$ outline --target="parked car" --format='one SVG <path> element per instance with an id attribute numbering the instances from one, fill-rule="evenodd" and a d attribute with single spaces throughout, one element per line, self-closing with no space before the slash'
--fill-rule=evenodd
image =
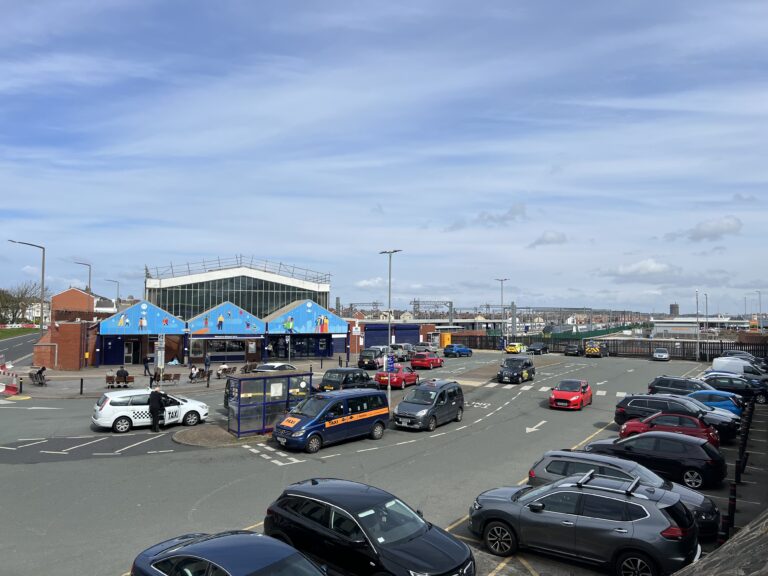
<path id="1" fill-rule="evenodd" d="M 284 448 L 304 450 L 309 453 L 316 453 L 322 446 L 355 437 L 368 436 L 375 440 L 381 439 L 389 421 L 389 411 L 386 392 L 362 388 L 318 393 L 308 397 L 295 406 L 273 430 L 273 438 Z"/>
<path id="2" fill-rule="evenodd" d="M 557 386 L 553 387 L 549 399 L 549 405 L 550 409 L 558 408 L 565 409 L 573 409 L 580 410 L 586 405 L 592 404 L 593 400 L 593 392 L 587 380 L 567 379 L 559 382 Z"/>
<path id="3" fill-rule="evenodd" d="M 734 393 L 718 390 L 703 390 L 691 393 L 688 396 L 695 399 L 709 407 L 723 409 L 732 412 L 739 417 L 742 415 L 743 407 L 743 401 L 739 395 Z"/>
<path id="4" fill-rule="evenodd" d="M 768 400 L 768 383 L 764 381 L 741 377 L 735 374 L 726 372 L 711 372 L 704 375 L 703 380 L 715 389 L 734 393 L 746 399 L 755 398 L 755 402 L 759 404 L 765 404 Z"/>
<path id="5" fill-rule="evenodd" d="M 758 366 L 742 358 L 730 357 L 728 358 L 715 358 L 712 363 L 712 370 L 731 373 L 747 378 L 756 380 L 768 383 L 768 375 Z"/>
<path id="6" fill-rule="evenodd" d="M 459 357 L 464 356 L 471 357 L 473 353 L 471 349 L 466 346 L 462 344 L 448 344 L 444 349 L 442 354 L 446 357 Z"/>
<path id="7" fill-rule="evenodd" d="M 390 346 L 391 353 L 394 355 L 396 361 L 409 361 L 415 353 L 415 351 L 412 344 L 407 343 L 403 344 L 395 343 Z"/>
<path id="8" fill-rule="evenodd" d="M 661 476 L 678 481 L 693 489 L 697 489 L 707 486 L 719 486 L 727 474 L 727 465 L 721 453 L 705 439 L 667 432 L 657 432 L 653 431 L 624 439 L 612 439 L 593 441 L 585 447 L 585 451 L 606 454 L 635 461 L 647 467 Z"/>
<path id="9" fill-rule="evenodd" d="M 508 343 L 505 347 L 505 352 L 509 354 L 524 354 L 527 350 L 526 346 L 522 343 L 516 342 Z"/>
<path id="10" fill-rule="evenodd" d="M 763 358 L 757 357 L 747 352 L 739 350 L 724 350 L 720 355 L 720 357 L 731 357 L 742 358 L 749 361 L 758 366 L 768 371 L 768 358 Z"/>
<path id="11" fill-rule="evenodd" d="M 590 472 L 583 475 L 568 477 L 540 487 L 522 486 L 498 488 L 481 493 L 469 509 L 469 530 L 482 539 L 489 552 L 501 556 L 513 554 L 520 548 L 529 548 L 610 568 L 613 574 L 654 576 L 674 572 L 697 559 L 701 551 L 698 541 L 698 528 L 691 513 L 682 503 L 678 494 L 666 490 L 644 486 L 637 479 L 631 482 L 602 477 Z"/>
<path id="12" fill-rule="evenodd" d="M 265 535 L 243 530 L 213 534 L 197 533 L 187 534 L 156 544 L 140 553 L 134 561 L 129 576 L 266 576 L 270 575 L 301 576 L 325 576 L 323 572 L 294 548 L 285 543 Z"/>
<path id="13" fill-rule="evenodd" d="M 419 383 L 419 375 L 410 367 L 399 364 L 395 364 L 393 372 L 381 371 L 377 372 L 375 376 L 375 382 L 379 388 L 390 386 L 393 388 L 399 388 L 403 389 L 407 386 Z"/>
<path id="14" fill-rule="evenodd" d="M 456 537 L 422 518 L 421 511 L 415 511 L 395 496 L 376 487 L 346 480 L 320 478 L 305 480 L 287 486 L 279 497 L 268 507 L 264 523 L 264 530 L 266 534 L 289 543 L 321 565 L 328 567 L 328 573 L 352 576 L 385 575 L 397 576 L 444 575 L 474 576 L 476 572 L 474 557 L 469 547 Z"/>
<path id="15" fill-rule="evenodd" d="M 464 396 L 462 388 L 456 381 L 435 379 L 420 384 L 408 391 L 401 402 L 396 406 L 393 412 L 393 420 L 395 425 L 400 427 L 422 429 L 432 431 L 439 425 L 452 421 L 460 422 L 463 418 L 464 404 Z"/>
<path id="16" fill-rule="evenodd" d="M 518 384 L 528 380 L 533 380 L 535 376 L 536 370 L 532 360 L 526 356 L 517 356 L 504 358 L 497 373 L 497 381 L 500 383 L 513 382 Z"/>
<path id="17" fill-rule="evenodd" d="M 660 347 L 661 348 L 655 348 L 652 355 L 652 359 L 655 361 L 670 361 L 670 354 L 668 349 Z"/>
<path id="18" fill-rule="evenodd" d="M 714 427 L 708 425 L 696 417 L 682 414 L 672 414 L 658 413 L 646 418 L 629 420 L 622 425 L 619 432 L 619 438 L 625 438 L 644 433 L 652 430 L 682 434 L 705 439 L 718 449 L 720 445 L 719 435 Z"/>
<path id="19" fill-rule="evenodd" d="M 360 368 L 377 370 L 383 368 L 385 363 L 385 355 L 381 348 L 365 348 L 360 354 L 358 360 L 358 367 Z"/>
<path id="20" fill-rule="evenodd" d="M 91 421 L 97 427 L 110 428 L 117 433 L 126 433 L 135 427 L 152 426 L 152 421 L 149 409 L 149 401 L 150 389 L 121 389 L 123 390 L 106 392 L 99 398 L 94 406 Z M 176 423 L 181 423 L 187 426 L 194 426 L 207 419 L 209 412 L 209 408 L 205 403 L 178 395 L 168 394 L 164 401 L 164 411 L 160 418 L 160 424 L 166 426 Z"/>
<path id="21" fill-rule="evenodd" d="M 711 538 L 717 535 L 720 525 L 720 511 L 713 500 L 690 488 L 664 479 L 644 466 L 634 461 L 598 453 L 566 450 L 547 451 L 529 470 L 528 484 L 535 487 L 554 482 L 568 476 L 587 473 L 591 470 L 600 475 L 630 482 L 638 478 L 641 485 L 656 489 L 664 489 L 678 494 L 684 505 L 692 512 L 700 530 L 700 536 Z"/>
<path id="22" fill-rule="evenodd" d="M 439 357 L 433 352 L 420 352 L 415 354 L 411 361 L 411 368 L 426 368 L 431 370 L 436 367 L 442 367 L 444 363 L 443 358 Z"/>
<path id="23" fill-rule="evenodd" d="M 355 388 L 376 388 L 377 384 L 371 377 L 366 370 L 361 368 L 347 367 L 329 369 L 325 372 L 319 385 L 319 389 L 323 391 L 328 391 Z"/>
<path id="24" fill-rule="evenodd" d="M 438 353 L 438 346 L 431 342 L 426 342 L 422 341 L 417 343 L 414 347 L 416 352 L 429 352 Z"/>
<path id="25" fill-rule="evenodd" d="M 549 352 L 548 345 L 542 342 L 533 342 L 527 349 L 528 353 L 535 354 L 533 355 L 548 354 Z"/>
<path id="26" fill-rule="evenodd" d="M 563 355 L 568 356 L 581 356 L 584 352 L 582 347 L 577 344 L 567 344 L 564 349 Z"/>
<path id="27" fill-rule="evenodd" d="M 741 420 L 729 411 L 709 407 L 687 396 L 658 395 L 630 395 L 623 398 L 617 403 L 613 420 L 620 426 L 630 419 L 643 418 L 659 412 L 690 415 L 701 419 L 706 423 L 716 428 L 722 440 L 730 440 L 739 433 Z"/>
<path id="28" fill-rule="evenodd" d="M 297 369 L 294 365 L 286 363 L 280 362 L 270 362 L 257 365 L 252 371 L 255 372 L 266 372 L 289 371 L 296 371 Z"/>
<path id="29" fill-rule="evenodd" d="M 607 344 L 604 342 L 592 340 L 587 342 L 584 348 L 584 353 L 585 357 L 596 357 L 601 358 L 605 356 L 610 356 Z"/>
<path id="30" fill-rule="evenodd" d="M 702 380 L 690 378 L 674 377 L 664 375 L 656 378 L 648 385 L 648 394 L 675 394 L 686 395 L 694 391 L 701 390 L 710 390 L 714 388 Z"/>

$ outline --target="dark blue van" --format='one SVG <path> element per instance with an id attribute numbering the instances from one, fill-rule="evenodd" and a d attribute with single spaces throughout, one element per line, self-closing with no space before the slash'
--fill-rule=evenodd
<path id="1" fill-rule="evenodd" d="M 294 407 L 280 423 L 274 428 L 273 437 L 282 447 L 316 453 L 322 446 L 355 437 L 368 436 L 377 440 L 382 437 L 389 421 L 389 409 L 386 392 L 370 389 L 345 389 L 336 391 L 317 393 L 307 398 Z"/>

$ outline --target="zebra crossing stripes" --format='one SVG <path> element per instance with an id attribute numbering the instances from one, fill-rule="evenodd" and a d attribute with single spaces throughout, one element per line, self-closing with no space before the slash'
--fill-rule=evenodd
<path id="1" fill-rule="evenodd" d="M 545 386 L 541 387 L 539 389 L 540 392 L 547 392 L 551 390 L 551 387 Z"/>
<path id="2" fill-rule="evenodd" d="M 301 460 L 290 456 L 287 454 L 267 445 L 264 443 L 259 443 L 256 448 L 249 445 L 243 445 L 244 448 L 256 456 L 261 458 L 278 466 L 283 466 L 305 462 L 305 460 Z M 278 456 L 284 460 L 277 459 L 277 456 Z"/>
<path id="3" fill-rule="evenodd" d="M 616 392 L 616 397 L 618 398 L 622 398 L 626 396 L 628 394 L 625 392 Z"/>
<path id="4" fill-rule="evenodd" d="M 531 385 L 524 385 L 526 386 L 522 386 L 519 388 L 523 391 L 527 391 L 532 389 L 534 387 Z"/>
<path id="5" fill-rule="evenodd" d="M 603 390 L 598 390 L 596 393 L 597 396 L 605 396 L 607 393 L 607 391 Z"/>

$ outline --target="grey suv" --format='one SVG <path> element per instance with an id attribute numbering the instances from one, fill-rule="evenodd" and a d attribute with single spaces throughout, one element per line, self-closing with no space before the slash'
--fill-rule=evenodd
<path id="1" fill-rule="evenodd" d="M 432 379 L 410 389 L 405 395 L 403 399 L 394 409 L 394 422 L 396 426 L 433 431 L 437 426 L 452 421 L 461 421 L 463 417 L 464 405 L 464 397 L 462 388 L 456 381 Z"/>
<path id="2" fill-rule="evenodd" d="M 655 576 L 676 571 L 697 559 L 701 551 L 698 541 L 698 528 L 689 510 L 681 503 L 679 495 L 670 491 L 642 486 L 639 479 L 629 482 L 598 476 L 592 471 L 580 476 L 573 476 L 536 488 L 530 486 L 497 488 L 480 494 L 469 509 L 469 530 L 481 538 L 489 551 L 500 556 L 508 556 L 520 548 L 529 548 L 612 568 L 613 574 Z"/>
<path id="3" fill-rule="evenodd" d="M 671 491 L 679 495 L 681 500 L 692 513 L 698 525 L 701 537 L 716 537 L 720 522 L 720 512 L 713 500 L 696 491 L 679 484 L 665 480 L 644 466 L 633 461 L 607 455 L 567 450 L 555 450 L 546 452 L 541 459 L 534 464 L 529 471 L 528 484 L 535 487 L 550 483 L 571 475 L 582 474 L 592 470 L 601 475 L 627 481 L 639 478 L 641 485 Z"/>

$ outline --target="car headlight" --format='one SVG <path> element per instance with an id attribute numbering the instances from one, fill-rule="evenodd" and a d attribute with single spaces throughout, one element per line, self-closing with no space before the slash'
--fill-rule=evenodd
<path id="1" fill-rule="evenodd" d="M 474 510 L 478 510 L 482 508 L 482 506 L 476 498 L 473 502 L 472 506 Z"/>
<path id="2" fill-rule="evenodd" d="M 393 411 L 394 414 L 399 414 L 399 405 L 395 406 L 395 407 Z"/>
<path id="3" fill-rule="evenodd" d="M 304 435 L 305 434 L 305 430 L 298 430 L 300 431 L 296 431 L 291 434 L 291 437 L 300 437 Z"/>
<path id="4" fill-rule="evenodd" d="M 576 395 L 570 398 L 570 401 L 574 401 L 579 400 L 580 396 Z"/>
<path id="5" fill-rule="evenodd" d="M 409 572 L 410 576 L 430 576 L 430 574 L 425 572 L 416 572 L 409 570 Z"/>
<path id="6" fill-rule="evenodd" d="M 425 409 L 418 411 L 416 414 L 416 416 L 421 417 L 426 415 L 428 411 L 427 409 Z"/>

